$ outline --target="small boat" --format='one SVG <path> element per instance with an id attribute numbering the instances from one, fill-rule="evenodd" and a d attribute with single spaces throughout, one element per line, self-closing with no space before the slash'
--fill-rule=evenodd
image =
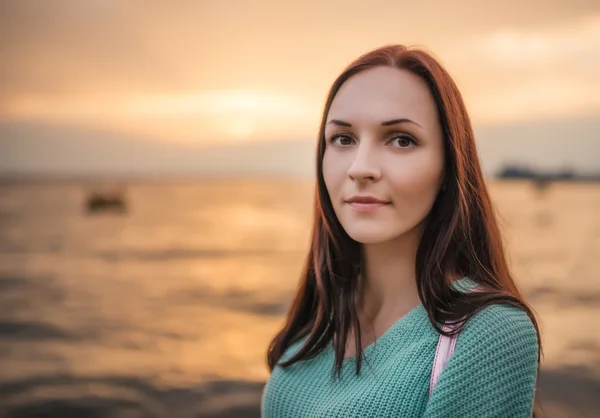
<path id="1" fill-rule="evenodd" d="M 104 192 L 97 191 L 89 194 L 86 199 L 85 208 L 88 213 L 110 212 L 123 213 L 127 211 L 127 206 L 123 192 L 118 191 Z"/>

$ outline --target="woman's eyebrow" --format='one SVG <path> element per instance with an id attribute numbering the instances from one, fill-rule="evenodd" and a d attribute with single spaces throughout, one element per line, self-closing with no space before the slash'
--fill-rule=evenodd
<path id="1" fill-rule="evenodd" d="M 421 125 L 414 121 L 410 119 L 406 118 L 398 118 L 400 119 L 395 119 L 382 122 L 380 126 L 389 126 L 404 123 L 411 123 L 416 125 L 420 127 L 422 127 Z M 328 124 L 332 124 L 340 126 L 349 127 L 353 127 L 350 123 L 340 120 L 335 119 L 331 119 L 328 123 Z"/>

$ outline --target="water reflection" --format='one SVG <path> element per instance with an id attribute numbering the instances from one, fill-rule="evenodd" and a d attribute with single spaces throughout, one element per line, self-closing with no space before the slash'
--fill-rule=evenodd
<path id="1" fill-rule="evenodd" d="M 128 186 L 129 212 L 124 216 L 88 216 L 81 209 L 87 187 L 77 183 L 4 185 L 0 193 L 0 409 L 9 416 L 105 417 L 158 416 L 181 417 L 212 416 L 257 416 L 260 391 L 268 375 L 264 356 L 267 343 L 281 324 L 298 279 L 309 241 L 313 190 L 310 182 L 216 182 L 134 183 Z M 600 187 L 592 185 L 552 185 L 539 197 L 528 183 L 492 183 L 491 190 L 498 207 L 514 273 L 540 317 L 546 354 L 538 392 L 549 416 L 592 416 L 599 405 L 595 394 L 600 393 L 600 323 L 597 319 L 600 307 Z"/>

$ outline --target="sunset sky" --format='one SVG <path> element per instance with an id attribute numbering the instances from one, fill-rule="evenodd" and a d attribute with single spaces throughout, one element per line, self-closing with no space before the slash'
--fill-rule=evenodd
<path id="1" fill-rule="evenodd" d="M 453 75 L 463 94 L 474 123 L 484 163 L 493 168 L 508 158 L 543 165 L 572 165 L 593 170 L 600 156 L 600 2 L 596 0 L 420 1 L 184 1 L 58 0 L 46 1 L 0 1 L 0 171 L 81 171 L 92 166 L 96 171 L 143 167 L 145 171 L 174 169 L 191 171 L 209 165 L 225 172 L 230 168 L 271 166 L 283 169 L 295 164 L 312 170 L 311 160 L 318 123 L 327 90 L 338 73 L 355 57 L 376 47 L 393 42 L 421 46 L 434 53 Z"/>

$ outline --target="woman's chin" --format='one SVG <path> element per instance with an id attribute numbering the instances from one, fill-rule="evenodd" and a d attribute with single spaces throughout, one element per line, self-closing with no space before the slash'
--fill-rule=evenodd
<path id="1" fill-rule="evenodd" d="M 388 232 L 390 231 L 379 231 L 369 230 L 359 229 L 357 228 L 351 231 L 348 231 L 348 235 L 354 240 L 362 244 L 378 244 L 393 240 L 394 238 L 398 238 L 396 234 L 393 235 Z"/>

